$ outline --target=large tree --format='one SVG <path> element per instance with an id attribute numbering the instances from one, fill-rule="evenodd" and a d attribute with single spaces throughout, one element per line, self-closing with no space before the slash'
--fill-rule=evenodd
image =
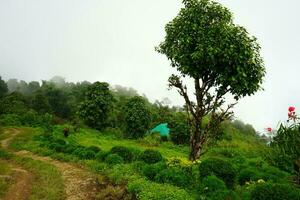
<path id="1" fill-rule="evenodd" d="M 167 24 L 165 28 L 166 34 L 165 40 L 157 47 L 157 51 L 166 55 L 171 62 L 172 67 L 176 68 L 180 75 L 172 75 L 169 79 L 169 86 L 177 89 L 180 95 L 184 97 L 191 127 L 190 142 L 190 159 L 194 160 L 200 157 L 203 146 L 216 132 L 221 122 L 230 117 L 233 113 L 231 109 L 241 97 L 253 94 L 261 88 L 262 80 L 265 74 L 265 70 L 262 59 L 260 55 L 260 47 L 255 37 L 249 35 L 246 29 L 233 23 L 233 17 L 231 12 L 220 4 L 209 0 L 183 0 L 184 7 L 180 11 L 177 17 Z M 194 85 L 195 102 L 194 103 L 188 94 L 187 88 L 182 81 L 181 76 L 187 77 L 193 79 Z M 224 96 L 228 93 L 232 94 L 236 101 L 226 105 Z M 210 116 L 209 123 L 203 123 L 204 116 Z"/>
<path id="2" fill-rule="evenodd" d="M 108 115 L 112 107 L 113 100 L 113 96 L 110 91 L 109 88 L 109 84 L 104 82 L 96 82 L 89 86 L 88 87 L 88 91 L 87 89 L 85 100 L 80 104 L 78 113 L 80 117 L 84 120 L 85 123 L 91 127 L 101 130 L 102 129 L 107 125 L 108 119 Z"/>

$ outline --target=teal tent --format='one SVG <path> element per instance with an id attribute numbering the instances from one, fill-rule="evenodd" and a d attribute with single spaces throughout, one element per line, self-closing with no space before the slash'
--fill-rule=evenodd
<path id="1" fill-rule="evenodd" d="M 151 133 L 158 132 L 161 134 L 159 135 L 163 137 L 167 137 L 169 136 L 170 128 L 169 130 L 168 125 L 167 123 L 163 123 L 158 125 L 150 131 Z"/>

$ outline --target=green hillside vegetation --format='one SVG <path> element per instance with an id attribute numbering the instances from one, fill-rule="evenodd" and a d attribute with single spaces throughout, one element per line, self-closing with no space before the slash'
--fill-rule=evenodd
<path id="1" fill-rule="evenodd" d="M 9 169 L 16 165 L 28 170 L 35 178 L 31 189 L 31 199 L 42 199 L 41 196 L 45 196 L 49 199 L 65 199 L 67 186 L 64 182 L 60 171 L 51 163 L 39 160 L 14 153 L 26 150 L 36 155 L 52 158 L 60 162 L 73 164 L 93 173 L 98 182 L 107 185 L 97 189 L 98 199 L 119 199 L 120 197 L 130 199 L 249 199 L 299 199 L 298 178 L 297 170 L 293 163 L 299 156 L 297 149 L 297 134 L 298 129 L 285 127 L 277 132 L 284 134 L 289 132 L 290 138 L 282 139 L 278 136 L 277 142 L 270 146 L 258 135 L 251 125 L 247 125 L 240 121 L 227 120 L 223 122 L 215 136 L 205 143 L 200 159 L 193 161 L 189 161 L 189 129 L 184 108 L 168 106 L 159 101 L 152 103 L 143 97 L 136 98 L 127 92 L 109 89 L 114 99 L 105 119 L 95 127 L 88 127 L 77 114 L 83 108 L 74 104 L 68 116 L 63 117 L 49 106 L 50 110 L 43 109 L 38 112 L 31 105 L 32 95 L 12 92 L 2 96 L 2 105 L 6 105 L 0 116 L 0 121 L 3 128 L 0 135 L 2 141 L 12 136 L 8 149 L 2 148 L 0 156 L 3 163 L 1 174 L 14 177 Z M 69 92 L 74 87 L 73 83 L 65 83 L 65 87 L 51 86 L 60 93 L 68 96 L 67 101 L 63 100 L 61 104 L 53 104 L 53 106 L 59 105 L 63 107 L 83 99 L 79 93 Z M 150 130 L 158 124 L 167 122 L 171 132 L 169 138 L 162 137 L 157 133 L 150 133 Z M 15 182 L 2 179 L 1 184 L 1 194 L 4 195 Z M 138 110 L 147 110 L 149 117 L 142 120 L 148 120 L 147 125 L 141 123 Z M 294 149 L 281 149 L 288 145 L 280 141 L 288 141 Z M 76 90 L 83 90 L 86 85 L 79 85 Z M 205 119 L 205 124 L 209 123 L 209 115 Z M 127 123 L 136 123 L 136 126 L 128 126 Z M 16 104 L 11 105 L 11 97 Z M 131 134 L 135 129 L 139 130 L 135 134 Z M 41 95 L 46 99 L 49 97 Z M 13 135 L 17 130 L 18 134 Z"/>
<path id="2" fill-rule="evenodd" d="M 66 139 L 62 133 L 65 126 L 55 126 L 51 135 L 39 129 L 21 128 L 21 132 L 11 144 L 12 148 L 18 150 L 27 150 L 37 154 L 49 156 L 59 160 L 77 163 L 99 174 L 99 177 L 106 176 L 117 184 L 127 184 L 128 192 L 142 199 L 197 199 L 201 198 L 224 199 L 252 199 L 256 189 L 264 185 L 271 187 L 286 187 L 292 191 L 291 195 L 300 195 L 299 191 L 291 182 L 292 175 L 268 164 L 265 158 L 268 152 L 268 148 L 258 136 L 242 132 L 229 122 L 224 128 L 224 136 L 207 151 L 199 161 L 191 162 L 187 160 L 188 146 L 179 147 L 169 142 L 162 142 L 159 137 L 148 137 L 136 140 L 122 139 L 107 131 L 101 132 L 90 129 L 82 129 L 78 132 L 72 132 Z M 162 156 L 153 155 L 149 154 L 145 161 L 142 156 L 144 152 L 149 149 L 159 152 Z M 154 163 L 146 163 L 152 159 Z"/>
<path id="3" fill-rule="evenodd" d="M 4 80 L 0 77 L 0 199 L 61 200 L 65 199 L 126 200 L 266 200 L 300 200 L 300 120 L 293 105 L 288 108 L 288 120 L 275 130 L 270 127 L 266 129 L 267 136 L 259 133 L 250 125 L 234 119 L 234 107 L 241 98 L 252 95 L 262 88 L 263 79 L 266 72 L 257 39 L 250 35 L 245 28 L 234 23 L 233 15 L 225 6 L 210 0 L 183 0 L 183 6 L 178 15 L 165 26 L 166 36 L 156 50 L 166 56 L 179 75 L 172 74 L 168 81 L 170 88 L 175 88 L 186 102 L 181 106 L 173 106 L 168 98 L 153 102 L 149 101 L 145 95 L 141 95 L 134 89 L 121 86 L 113 86 L 106 82 L 68 82 L 62 77 L 56 76 L 49 80 L 27 82 L 15 79 Z M 168 136 L 150 130 L 160 124 L 167 124 L 170 131 Z M 188 88 L 183 82 L 187 77 L 193 81 L 193 89 Z"/>

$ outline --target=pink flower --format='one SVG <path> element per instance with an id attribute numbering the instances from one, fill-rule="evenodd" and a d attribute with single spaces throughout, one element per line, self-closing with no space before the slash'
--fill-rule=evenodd
<path id="1" fill-rule="evenodd" d="M 289 113 L 290 112 L 294 112 L 295 111 L 295 107 L 291 106 L 288 108 Z"/>
<path id="2" fill-rule="evenodd" d="M 288 118 L 292 118 L 293 117 L 293 113 L 291 112 L 288 113 Z"/>
<path id="3" fill-rule="evenodd" d="M 269 127 L 265 129 L 269 132 L 272 132 L 272 128 L 270 127 Z"/>

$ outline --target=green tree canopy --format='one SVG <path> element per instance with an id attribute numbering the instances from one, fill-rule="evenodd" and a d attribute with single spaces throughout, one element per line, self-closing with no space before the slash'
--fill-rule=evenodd
<path id="1" fill-rule="evenodd" d="M 144 98 L 139 96 L 135 96 L 135 97 L 130 98 L 126 104 L 124 110 L 124 115 L 126 127 L 126 133 L 129 138 L 139 138 L 144 136 L 149 128 L 149 127 L 151 120 L 150 112 L 146 105 Z"/>
<path id="2" fill-rule="evenodd" d="M 234 96 L 236 100 L 247 95 L 251 95 L 261 88 L 262 81 L 265 74 L 265 70 L 262 59 L 260 55 L 260 47 L 255 37 L 249 35 L 245 28 L 233 23 L 233 17 L 231 12 L 220 4 L 210 0 L 183 0 L 184 6 L 176 17 L 165 26 L 166 35 L 165 40 L 157 47 L 157 51 L 166 55 L 171 62 L 171 65 L 177 69 L 182 76 L 186 76 L 194 80 L 196 102 L 192 102 L 188 95 L 187 88 L 183 83 L 180 76 L 172 75 L 169 79 L 169 85 L 178 89 L 179 93 L 184 97 L 188 112 L 192 115 L 191 123 L 195 131 L 191 143 L 191 148 L 194 152 L 190 154 L 191 159 L 195 159 L 199 157 L 202 145 L 207 139 L 208 132 L 215 131 L 221 122 L 233 114 L 230 110 L 234 104 L 230 104 L 227 109 L 220 109 L 225 102 L 224 95 L 230 93 Z M 209 114 L 212 122 L 203 128 L 202 120 L 204 116 Z"/>
<path id="3" fill-rule="evenodd" d="M 88 88 L 85 99 L 80 105 L 79 110 L 79 116 L 83 119 L 85 123 L 91 127 L 101 130 L 102 129 L 107 125 L 108 115 L 112 107 L 113 97 L 109 89 L 109 84 L 104 82 L 96 82 L 91 85 Z"/>

